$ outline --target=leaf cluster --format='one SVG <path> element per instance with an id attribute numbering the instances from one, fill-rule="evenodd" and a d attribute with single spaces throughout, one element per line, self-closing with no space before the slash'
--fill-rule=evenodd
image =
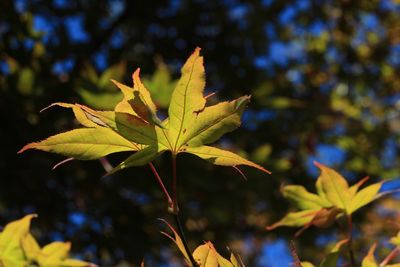
<path id="1" fill-rule="evenodd" d="M 27 215 L 23 218 L 12 222 L 6 225 L 4 229 L 0 234 L 0 266 L 7 267 L 78 267 L 95 267 L 95 265 L 84 261 L 70 258 L 68 256 L 71 246 L 71 242 L 53 242 L 41 248 L 30 232 L 30 223 L 32 218 L 36 217 L 36 215 L 32 214 L 31 215 Z"/>

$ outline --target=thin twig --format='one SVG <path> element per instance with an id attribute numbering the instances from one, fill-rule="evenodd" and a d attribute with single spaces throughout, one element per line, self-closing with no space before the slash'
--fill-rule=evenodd
<path id="1" fill-rule="evenodd" d="M 352 241 L 352 230 L 353 230 L 351 214 L 347 216 L 348 222 L 348 231 L 347 235 L 348 243 L 348 250 L 350 261 L 352 267 L 356 267 L 356 263 L 353 250 Z"/>
<path id="2" fill-rule="evenodd" d="M 176 155 L 173 154 L 172 157 L 172 170 L 173 174 L 172 189 L 172 198 L 173 204 L 172 209 L 172 213 L 177 214 L 179 213 L 179 210 L 177 198 L 177 178 Z"/>
<path id="3" fill-rule="evenodd" d="M 297 267 L 302 267 L 301 261 L 298 256 L 296 248 L 293 240 L 290 240 L 289 244 L 291 253 L 294 261 L 294 266 Z"/>
<path id="4" fill-rule="evenodd" d="M 388 255 L 379 265 L 380 267 L 382 266 L 386 266 L 392 259 L 396 257 L 396 255 L 400 253 L 400 249 L 398 248 L 396 248 L 392 250 Z"/>
<path id="5" fill-rule="evenodd" d="M 193 267 L 199 266 L 198 265 L 194 259 L 192 254 L 190 251 L 183 229 L 178 213 L 173 213 L 173 218 L 174 216 L 175 223 L 177 226 L 178 233 L 181 238 L 185 249 L 191 263 Z"/>
<path id="6" fill-rule="evenodd" d="M 152 171 L 161 188 L 164 193 L 166 197 L 168 202 L 169 208 L 173 208 L 173 202 L 163 182 L 154 165 L 151 162 L 148 164 Z"/>

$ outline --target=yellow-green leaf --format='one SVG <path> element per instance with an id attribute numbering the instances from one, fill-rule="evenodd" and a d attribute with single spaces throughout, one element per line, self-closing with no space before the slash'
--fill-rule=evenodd
<path id="1" fill-rule="evenodd" d="M 234 265 L 228 260 L 222 257 L 215 249 L 212 243 L 208 242 L 198 247 L 197 247 L 193 253 L 193 257 L 200 267 L 233 267 Z"/>
<path id="2" fill-rule="evenodd" d="M 375 259 L 374 253 L 376 248 L 376 244 L 374 244 L 370 249 L 368 253 L 364 258 L 362 262 L 362 267 L 378 267 L 378 265 Z"/>
<path id="3" fill-rule="evenodd" d="M 157 111 L 155 104 L 154 104 L 150 94 L 146 87 L 145 87 L 141 81 L 139 76 L 140 72 L 140 68 L 138 68 L 133 74 L 132 79 L 133 77 L 134 86 L 133 90 L 139 92 L 139 97 L 148 108 L 153 115 L 155 116 L 155 115 Z"/>
<path id="4" fill-rule="evenodd" d="M 143 82 L 149 90 L 153 98 L 157 105 L 162 108 L 166 108 L 169 106 L 172 93 L 175 86 L 177 82 L 172 80 L 172 78 L 167 66 L 163 62 L 158 63 L 156 72 L 148 79 L 143 80 Z"/>
<path id="5" fill-rule="evenodd" d="M 165 149 L 160 149 L 156 147 L 152 146 L 149 146 L 142 149 L 130 156 L 116 167 L 111 170 L 107 175 L 110 175 L 120 170 L 125 169 L 131 167 L 144 165 L 150 162 L 165 151 Z"/>
<path id="6" fill-rule="evenodd" d="M 315 265 L 309 262 L 305 261 L 303 261 L 302 263 L 301 261 L 301 266 L 304 267 L 315 267 Z"/>
<path id="7" fill-rule="evenodd" d="M 206 100 L 203 96 L 203 92 L 205 84 L 205 75 L 203 63 L 203 58 L 200 54 L 200 48 L 196 48 L 196 49 L 183 66 L 181 71 L 182 75 L 175 89 L 172 94 L 171 100 L 168 112 L 169 114 L 169 129 L 170 137 L 175 141 L 173 144 L 173 152 L 176 153 L 179 148 L 179 144 L 181 144 L 181 139 L 184 131 L 186 131 L 191 127 L 193 127 L 193 122 L 195 118 L 195 112 L 199 112 L 204 108 Z"/>
<path id="8" fill-rule="evenodd" d="M 140 144 L 144 144 L 148 145 L 157 143 L 157 138 L 155 128 L 155 126 L 150 124 L 139 117 L 128 113 L 107 111 L 96 111 L 82 105 L 78 105 L 87 115 L 88 118 L 97 123 L 102 124 L 111 128 L 124 137 L 136 143 Z"/>
<path id="9" fill-rule="evenodd" d="M 32 235 L 29 232 L 29 234 L 25 236 L 26 237 L 22 239 L 21 243 L 24 253 L 26 257 L 29 261 L 37 261 L 37 257 L 39 256 L 41 249 L 39 245 Z"/>
<path id="10" fill-rule="evenodd" d="M 355 194 L 355 196 L 351 199 L 351 203 L 349 211 L 349 215 L 350 214 L 373 201 L 377 195 L 380 189 L 382 184 L 380 183 L 376 183 L 371 185 L 364 188 Z"/>
<path id="11" fill-rule="evenodd" d="M 43 111 L 55 106 L 58 106 L 66 108 L 70 108 L 72 109 L 76 119 L 81 125 L 91 128 L 92 127 L 99 127 L 99 125 L 88 118 L 86 114 L 78 105 L 74 104 L 65 103 L 61 102 L 56 102 L 45 108 L 40 111 Z"/>
<path id="12" fill-rule="evenodd" d="M 49 262 L 61 261 L 67 257 L 71 247 L 71 243 L 69 242 L 62 242 L 56 241 L 58 242 L 53 242 L 43 247 L 41 251 L 41 257 L 39 258 L 39 262 L 44 265 L 45 264 Z"/>
<path id="13" fill-rule="evenodd" d="M 391 238 L 390 241 L 392 244 L 400 247 L 400 230 L 397 235 L 397 236 Z"/>
<path id="14" fill-rule="evenodd" d="M 162 220 L 169 228 L 173 233 L 174 237 L 164 232 L 160 232 L 163 234 L 173 241 L 185 258 L 187 264 L 191 264 L 190 258 L 184 246 L 184 244 L 181 238 L 174 228 L 166 221 L 164 220 Z"/>
<path id="15" fill-rule="evenodd" d="M 324 208 L 326 207 L 327 208 L 333 206 L 329 202 L 323 199 L 317 195 L 309 192 L 302 186 L 293 185 L 284 186 L 284 187 L 282 192 L 284 197 L 292 201 L 294 205 L 300 209 L 305 210 Z"/>
<path id="16" fill-rule="evenodd" d="M 23 218 L 12 222 L 6 225 L 4 229 L 0 235 L 0 263 L 5 267 L 21 267 L 25 266 L 25 257 L 24 253 L 22 249 L 21 242 L 29 233 L 30 223 L 32 219 L 38 215 L 32 214 L 26 216 Z"/>
<path id="17" fill-rule="evenodd" d="M 339 258 L 339 251 L 342 246 L 348 242 L 347 238 L 346 240 L 342 240 L 335 244 L 335 245 L 331 250 L 327 257 L 323 259 L 319 266 L 320 267 L 337 267 L 337 263 Z"/>
<path id="18" fill-rule="evenodd" d="M 243 96 L 233 101 L 220 103 L 213 106 L 207 107 L 204 110 L 194 114 L 195 118 L 194 118 L 192 126 L 182 133 L 181 141 L 177 144 L 179 149 L 182 144 L 188 144 L 192 146 L 198 146 L 214 142 L 226 133 L 232 131 L 240 126 L 242 113 L 250 99 L 250 96 Z"/>
<path id="19" fill-rule="evenodd" d="M 320 176 L 322 189 L 324 193 L 327 200 L 335 206 L 349 212 L 350 208 L 351 199 L 351 195 L 349 191 L 349 187 L 347 181 L 338 173 L 332 169 L 325 166 L 319 163 L 315 162 L 315 165 L 320 168 L 321 172 Z"/>
<path id="20" fill-rule="evenodd" d="M 209 146 L 191 147 L 189 146 L 182 149 L 181 152 L 191 153 L 216 165 L 227 166 L 247 165 L 258 169 L 264 172 L 271 173 L 261 166 L 248 160 L 247 160 L 232 152 L 224 150 Z"/>
<path id="21" fill-rule="evenodd" d="M 267 227 L 267 230 L 272 230 L 276 228 L 281 226 L 285 226 L 298 227 L 303 226 L 311 222 L 319 210 L 317 209 L 315 210 L 305 210 L 297 212 L 291 212 L 287 214 L 287 215 L 277 222 L 272 225 Z"/>
<path id="22" fill-rule="evenodd" d="M 18 153 L 21 153 L 29 149 L 34 149 L 56 153 L 61 154 L 68 157 L 72 157 L 76 159 L 87 160 L 97 159 L 112 153 L 124 151 L 137 151 L 137 146 L 119 135 L 109 128 L 81 128 L 58 134 L 50 137 L 42 141 L 31 143 L 23 147 Z"/>

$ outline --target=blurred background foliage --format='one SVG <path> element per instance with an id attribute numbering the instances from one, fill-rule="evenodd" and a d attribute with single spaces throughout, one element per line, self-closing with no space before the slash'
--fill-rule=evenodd
<path id="1" fill-rule="evenodd" d="M 244 115 L 242 127 L 224 138 L 219 145 L 243 154 L 272 171 L 271 176 L 249 169 L 245 170 L 249 181 L 244 181 L 233 169 L 213 166 L 188 155 L 178 158 L 180 199 L 188 239 L 192 248 L 206 240 L 211 240 L 221 252 L 227 246 L 241 254 L 248 266 L 286 266 L 291 261 L 288 243 L 297 229 L 283 228 L 269 233 L 264 228 L 285 214 L 289 205 L 278 192 L 282 183 L 304 184 L 311 191 L 318 172 L 311 162 L 317 160 L 339 170 L 351 183 L 369 174 L 374 182 L 380 179 L 389 180 L 383 190 L 399 188 L 400 74 L 400 2 L 396 0 L 317 1 L 305 0 L 281 1 L 274 0 L 244 1 L 228 0 L 202 1 L 52 0 L 6 0 L 1 2 L 0 17 L 0 95 L 1 141 L 0 168 L 2 183 L 0 190 L 0 225 L 34 211 L 40 215 L 33 225 L 36 236 L 43 243 L 56 240 L 72 240 L 74 254 L 104 266 L 136 266 L 144 257 L 149 266 L 179 266 L 180 261 L 171 242 L 158 232 L 166 228 L 157 218 L 169 219 L 163 197 L 148 167 L 130 169 L 110 177 L 102 178 L 105 171 L 100 162 L 70 162 L 51 172 L 51 166 L 63 159 L 55 155 L 32 151 L 19 157 L 15 153 L 25 144 L 77 126 L 69 110 L 54 109 L 38 114 L 41 109 L 56 101 L 85 103 L 96 108 L 110 109 L 120 96 L 109 78 L 131 85 L 131 73 L 140 66 L 145 82 L 159 106 L 165 109 L 182 64 L 196 46 L 200 46 L 205 57 L 207 93 L 217 93 L 210 98 L 210 102 L 231 99 L 244 94 L 252 94 L 252 101 Z M 362 209 L 355 218 L 358 227 L 355 233 L 357 257 L 362 257 L 373 242 L 380 242 L 379 255 L 385 255 L 390 246 L 384 239 L 397 233 L 399 218 L 400 199 L 396 195 Z M 299 255 L 304 260 L 319 262 L 324 253 L 323 246 L 343 236 L 340 224 L 328 229 L 310 229 L 296 240 Z M 154 162 L 166 181 L 170 181 L 170 160 L 168 156 Z M 124 157 L 117 155 L 108 158 L 113 165 Z"/>

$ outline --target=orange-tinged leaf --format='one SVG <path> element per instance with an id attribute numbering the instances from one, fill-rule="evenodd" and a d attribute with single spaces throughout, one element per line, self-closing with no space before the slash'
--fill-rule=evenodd
<path id="1" fill-rule="evenodd" d="M 176 245 L 185 258 L 185 259 L 188 265 L 189 264 L 191 263 L 189 256 L 186 251 L 184 244 L 181 238 L 174 228 L 166 221 L 164 220 L 162 220 L 169 228 L 173 233 L 174 236 L 173 237 L 170 235 L 164 232 L 160 232 L 163 234 L 173 241 Z"/>
<path id="2" fill-rule="evenodd" d="M 258 169 L 269 174 L 271 173 L 261 166 L 248 160 L 243 158 L 236 154 L 232 152 L 224 150 L 209 146 L 191 147 L 189 146 L 184 148 L 181 152 L 190 153 L 198 156 L 216 165 L 227 166 L 247 165 Z"/>
<path id="3" fill-rule="evenodd" d="M 364 258 L 362 262 L 362 267 L 378 267 L 378 265 L 375 259 L 374 253 L 376 248 L 376 244 L 373 244 L 368 253 Z"/>
<path id="4" fill-rule="evenodd" d="M 18 153 L 21 153 L 29 149 L 34 149 L 61 154 L 68 157 L 72 157 L 76 159 L 87 160 L 97 159 L 112 153 L 126 151 L 137 151 L 137 146 L 119 135 L 109 128 L 82 128 L 73 130 L 52 136 L 42 141 L 28 144 L 21 149 Z"/>

